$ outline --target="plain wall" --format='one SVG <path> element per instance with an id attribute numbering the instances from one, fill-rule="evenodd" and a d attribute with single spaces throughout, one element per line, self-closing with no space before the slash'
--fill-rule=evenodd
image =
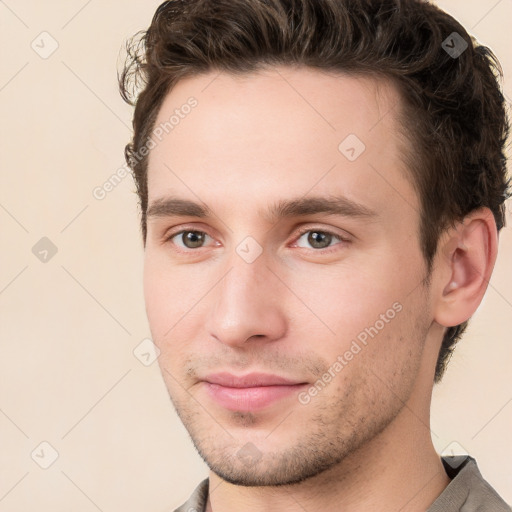
<path id="1" fill-rule="evenodd" d="M 95 198 L 92 191 L 106 182 L 124 163 L 123 150 L 131 135 L 131 110 L 118 95 L 116 73 L 119 52 L 127 37 L 148 26 L 159 1 L 9 1 L 1 2 L 0 139 L 1 154 L 0 211 L 2 255 L 0 270 L 1 351 L 0 364 L 0 512 L 71 510 L 76 512 L 103 511 L 173 511 L 208 473 L 174 412 L 156 363 L 146 367 L 132 353 L 144 338 L 150 337 L 142 295 L 142 247 L 134 182 L 129 175 L 101 200 Z M 441 452 L 455 441 L 477 459 L 484 477 L 512 504 L 512 346 L 510 333 L 512 325 L 512 238 L 510 226 L 500 234 L 500 254 L 485 298 L 455 353 L 443 382 L 434 388 L 432 430 L 435 447 Z M 505 90 L 511 98 L 512 54 L 511 22 L 512 1 L 444 0 L 438 2 L 498 55 L 505 72 Z M 52 449 L 40 442 L 48 442 L 58 453 L 58 459 L 45 470 L 39 465 L 51 462 Z M 45 263 L 32 252 L 49 250 Z M 40 57 L 52 49 L 52 38 L 59 46 L 48 58 Z M 58 251 L 51 257 L 51 245 L 41 238 L 47 237 Z M 508 224 L 512 225 L 512 207 L 508 203 Z"/>

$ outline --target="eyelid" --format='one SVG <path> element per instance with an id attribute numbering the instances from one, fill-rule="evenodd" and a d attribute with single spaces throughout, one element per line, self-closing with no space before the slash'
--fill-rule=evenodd
<path id="1" fill-rule="evenodd" d="M 306 233 L 311 232 L 318 232 L 330 235 L 338 239 L 339 243 L 320 249 L 300 247 L 299 248 L 307 251 L 311 251 L 319 254 L 323 254 L 334 251 L 339 250 L 338 245 L 342 245 L 352 242 L 348 235 L 344 235 L 337 232 L 331 229 L 318 226 L 312 226 L 308 225 L 300 228 L 298 234 L 294 236 L 292 247 L 298 247 L 296 244 L 301 237 Z"/>
<path id="2" fill-rule="evenodd" d="M 309 225 L 305 226 L 301 226 L 294 236 L 292 244 L 296 244 L 299 238 L 306 233 L 314 231 L 330 235 L 338 239 L 342 243 L 347 243 L 351 241 L 349 235 L 350 234 L 344 235 L 335 231 L 335 230 L 319 226 L 314 226 Z M 215 238 L 206 231 L 195 226 L 181 225 L 175 229 L 171 229 L 165 232 L 163 236 L 163 242 L 167 243 L 171 242 L 171 239 L 185 232 L 198 232 L 210 237 L 215 242 Z M 309 249 L 318 253 L 323 252 L 327 252 L 330 250 L 334 250 L 337 244 L 321 249 Z M 183 252 L 190 252 L 208 248 L 203 246 L 193 249 L 184 249 L 177 247 L 177 250 Z M 299 247 L 303 250 L 308 248 Z"/>
<path id="3" fill-rule="evenodd" d="M 209 237 L 215 241 L 215 238 L 206 231 L 202 229 L 200 229 L 193 227 L 188 226 L 178 228 L 177 230 L 170 230 L 165 233 L 163 237 L 163 243 L 172 243 L 171 239 L 186 232 L 195 232 L 203 234 Z M 174 246 L 177 247 L 177 251 L 186 252 L 197 251 L 200 249 L 204 249 L 208 247 L 200 247 L 193 249 L 184 249 L 180 247 L 173 243 Z"/>
<path id="4" fill-rule="evenodd" d="M 162 240 L 165 242 L 171 238 L 175 236 L 184 232 L 196 232 L 203 233 L 213 238 L 214 238 L 208 231 L 201 226 L 193 225 L 181 224 L 165 230 L 162 236 Z"/>
<path id="5" fill-rule="evenodd" d="M 349 234 L 344 235 L 334 230 L 320 226 L 313 226 L 307 225 L 309 226 L 303 226 L 300 228 L 296 237 L 297 238 L 308 232 L 313 231 L 319 232 L 331 235 L 336 237 L 342 240 L 349 241 Z"/>

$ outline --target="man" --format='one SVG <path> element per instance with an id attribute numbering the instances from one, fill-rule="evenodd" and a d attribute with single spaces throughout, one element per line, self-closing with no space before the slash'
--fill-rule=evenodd
<path id="1" fill-rule="evenodd" d="M 134 136 L 124 153 L 134 172 L 140 201 L 145 252 L 144 281 L 146 307 L 153 340 L 160 351 L 159 362 L 172 402 L 210 472 L 179 511 L 444 511 L 511 510 L 481 475 L 473 457 L 440 457 L 432 445 L 429 412 L 433 384 L 441 380 L 449 356 L 486 291 L 497 253 L 498 232 L 504 224 L 504 202 L 508 194 L 503 148 L 508 130 L 503 98 L 495 77 L 498 64 L 489 50 L 476 44 L 460 24 L 433 5 L 419 0 L 173 0 L 161 4 L 142 40 L 131 42 L 129 59 L 119 79 L 123 98 L 135 105 Z"/>

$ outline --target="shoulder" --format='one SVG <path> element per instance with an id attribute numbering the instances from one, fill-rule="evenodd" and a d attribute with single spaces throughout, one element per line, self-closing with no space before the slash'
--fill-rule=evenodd
<path id="1" fill-rule="evenodd" d="M 428 512 L 490 512 L 512 512 L 510 506 L 504 501 L 490 484 L 485 480 L 480 472 L 475 459 L 469 456 L 457 456 L 455 457 L 442 457 L 443 464 L 448 475 L 452 480 L 446 488 L 428 510 Z"/>

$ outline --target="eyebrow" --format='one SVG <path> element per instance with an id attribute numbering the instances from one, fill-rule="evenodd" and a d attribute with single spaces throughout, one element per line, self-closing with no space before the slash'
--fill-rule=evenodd
<path id="1" fill-rule="evenodd" d="M 146 216 L 148 219 L 154 217 L 188 216 L 197 217 L 207 217 L 211 215 L 211 211 L 206 205 L 197 203 L 192 201 L 178 198 L 172 196 L 156 199 L 150 204 L 147 210 Z"/>
<path id="2" fill-rule="evenodd" d="M 297 217 L 324 213 L 337 216 L 372 219 L 378 216 L 377 212 L 362 204 L 358 203 L 343 196 L 312 196 L 281 200 L 270 206 L 263 212 L 263 216 L 269 223 L 273 223 L 282 218 Z M 147 219 L 159 217 L 186 216 L 204 218 L 214 216 L 211 210 L 206 204 L 171 196 L 154 200 L 148 208 L 146 215 Z"/>
<path id="3" fill-rule="evenodd" d="M 281 218 L 300 216 L 304 216 L 322 213 L 347 217 L 366 218 L 372 218 L 377 216 L 377 213 L 366 206 L 349 199 L 343 196 L 315 196 L 311 197 L 305 197 L 289 200 L 282 200 L 267 209 L 266 217 L 271 223 Z"/>

